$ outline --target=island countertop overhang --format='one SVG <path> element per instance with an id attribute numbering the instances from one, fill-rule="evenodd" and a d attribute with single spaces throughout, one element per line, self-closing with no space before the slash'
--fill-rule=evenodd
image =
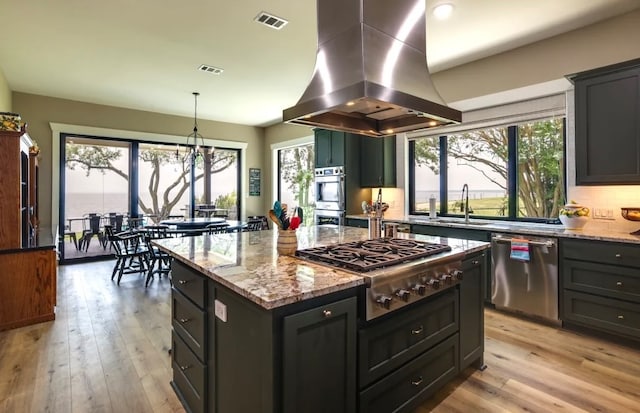
<path id="1" fill-rule="evenodd" d="M 290 256 L 279 256 L 276 250 L 277 230 L 207 235 L 192 237 L 155 240 L 153 243 L 179 261 L 264 308 L 268 310 L 332 293 L 364 285 L 364 277 L 352 272 L 334 269 Z M 297 231 L 299 249 L 368 239 L 368 230 L 359 228 L 323 226 L 301 227 Z M 402 238 L 413 238 L 418 240 L 451 245 L 451 251 L 433 257 L 434 260 L 466 255 L 489 248 L 489 243 L 485 242 L 411 234 L 398 234 Z"/>

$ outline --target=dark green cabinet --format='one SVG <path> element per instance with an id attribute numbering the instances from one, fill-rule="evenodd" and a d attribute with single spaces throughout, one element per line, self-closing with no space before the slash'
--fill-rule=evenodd
<path id="1" fill-rule="evenodd" d="M 315 135 L 315 163 L 317 168 L 336 166 L 345 166 L 345 144 L 346 134 L 343 132 L 334 131 L 322 129 L 317 129 L 314 131 Z"/>
<path id="2" fill-rule="evenodd" d="M 577 74 L 573 79 L 575 84 L 576 158 L 576 181 L 577 185 L 602 184 L 640 184 L 640 60 L 633 61 Z"/>
<path id="3" fill-rule="evenodd" d="M 356 328 L 357 306 L 355 296 L 343 300 L 284 317 L 283 326 L 283 413 L 314 412 L 350 413 L 355 411 L 356 400 Z"/>
<path id="4" fill-rule="evenodd" d="M 460 370 L 463 370 L 473 364 L 478 368 L 483 367 L 484 337 L 484 314 L 483 309 L 485 267 L 485 253 L 479 253 L 465 258 L 462 264 L 463 278 L 460 283 L 460 301 L 462 304 L 460 307 L 460 329 L 459 333 L 460 341 Z"/>
<path id="5" fill-rule="evenodd" d="M 375 138 L 360 136 L 360 185 L 363 187 L 375 188 L 380 187 L 396 187 L 396 137 L 392 136 L 381 138 Z"/>
<path id="6" fill-rule="evenodd" d="M 565 326 L 570 327 L 574 325 L 635 340 L 640 340 L 640 246 L 614 243 L 578 240 L 563 240 L 561 246 L 562 257 L 561 264 L 561 287 L 560 316 Z"/>

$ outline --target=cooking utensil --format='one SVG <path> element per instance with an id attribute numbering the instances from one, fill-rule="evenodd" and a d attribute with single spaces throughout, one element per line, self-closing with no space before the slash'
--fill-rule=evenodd
<path id="1" fill-rule="evenodd" d="M 268 214 L 270 218 L 279 229 L 282 229 L 282 222 L 281 222 L 279 217 L 276 214 L 274 210 L 269 210 Z"/>
<path id="2" fill-rule="evenodd" d="M 289 229 L 294 230 L 296 230 L 299 226 L 301 222 L 301 221 L 300 217 L 296 216 L 295 216 L 290 219 Z"/>
<path id="3" fill-rule="evenodd" d="M 280 217 L 282 212 L 282 206 L 279 200 L 274 202 L 273 210 L 277 217 Z"/>

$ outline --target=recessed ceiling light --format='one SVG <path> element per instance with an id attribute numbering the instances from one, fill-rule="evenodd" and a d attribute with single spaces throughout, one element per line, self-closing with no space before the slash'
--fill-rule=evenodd
<path id="1" fill-rule="evenodd" d="M 350 101 L 346 103 L 347 106 L 351 106 L 355 105 L 355 102 L 354 101 Z"/>
<path id="2" fill-rule="evenodd" d="M 432 12 L 435 18 L 439 20 L 444 20 L 448 19 L 451 15 L 453 11 L 454 7 L 453 4 L 449 3 L 442 3 L 440 4 L 439 4 L 433 8 Z"/>

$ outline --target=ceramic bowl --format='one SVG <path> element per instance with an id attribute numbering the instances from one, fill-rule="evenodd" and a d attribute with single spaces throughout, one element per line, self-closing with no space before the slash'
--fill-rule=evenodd
<path id="1" fill-rule="evenodd" d="M 581 229 L 585 226 L 589 219 L 585 216 L 573 216 L 559 215 L 560 220 L 566 229 L 576 230 Z"/>
<path id="2" fill-rule="evenodd" d="M 621 209 L 621 214 L 624 219 L 631 221 L 640 221 L 640 207 L 624 207 L 622 208 Z"/>

